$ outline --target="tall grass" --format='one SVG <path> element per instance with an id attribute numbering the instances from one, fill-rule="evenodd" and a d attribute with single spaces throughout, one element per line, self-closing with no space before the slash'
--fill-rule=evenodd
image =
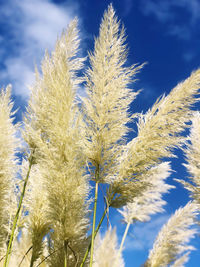
<path id="1" fill-rule="evenodd" d="M 184 81 L 178 84 L 167 96 L 163 96 L 144 114 L 131 114 L 130 105 L 139 93 L 130 88 L 135 80 L 135 76 L 144 64 L 128 66 L 125 30 L 116 16 L 111 4 L 104 14 L 100 27 L 99 35 L 95 40 L 94 51 L 89 54 L 89 66 L 84 70 L 86 58 L 79 57 L 80 44 L 77 20 L 72 21 L 56 43 L 54 51 L 50 54 L 46 52 L 41 67 L 41 74 L 36 68 L 35 81 L 31 89 L 31 94 L 22 125 L 12 123 L 14 119 L 13 105 L 10 94 L 10 87 L 1 90 L 0 101 L 0 211 L 0 265 L 6 267 L 24 266 L 66 267 L 91 266 L 95 267 L 124 267 L 123 251 L 126 238 L 131 225 L 138 221 L 144 222 L 151 220 L 151 215 L 164 211 L 163 195 L 174 187 L 166 182 L 172 171 L 169 160 L 175 156 L 174 148 L 184 148 L 187 158 L 187 167 L 191 176 L 191 183 L 181 182 L 191 193 L 192 201 L 175 212 L 159 233 L 144 265 L 149 267 L 184 266 L 193 247 L 188 242 L 199 231 L 193 227 L 199 214 L 200 198 L 198 176 L 200 172 L 200 142 L 199 113 L 194 113 L 192 107 L 198 100 L 200 84 L 200 69 L 196 70 Z M 117 209 L 122 216 L 125 227 L 120 245 L 115 229 L 109 228 L 102 238 L 99 232 L 105 217 L 109 217 L 110 208 Z M 103 189 L 105 208 L 99 221 L 96 215 L 99 210 L 98 191 Z M 132 130 L 127 126 L 137 118 L 137 136 L 127 143 L 127 136 Z M 190 137 L 186 138 L 183 134 L 184 129 L 189 127 L 191 118 L 193 123 Z M 84 96 L 78 96 L 79 87 L 84 87 Z M 21 131 L 21 139 L 17 138 L 19 130 Z"/>

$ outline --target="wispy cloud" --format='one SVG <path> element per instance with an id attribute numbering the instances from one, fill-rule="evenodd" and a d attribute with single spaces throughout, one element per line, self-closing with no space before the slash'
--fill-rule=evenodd
<path id="1" fill-rule="evenodd" d="M 128 16 L 126 15 L 130 14 L 131 10 L 133 6 L 133 1 L 131 0 L 124 0 L 123 3 L 123 16 Z"/>
<path id="2" fill-rule="evenodd" d="M 183 55 L 184 60 L 187 62 L 189 62 L 195 58 L 195 53 L 191 51 L 187 52 Z"/>
<path id="3" fill-rule="evenodd" d="M 143 0 L 140 7 L 143 14 L 147 16 L 152 15 L 161 23 L 166 23 L 168 28 L 168 32 L 167 33 L 178 37 L 179 38 L 188 40 L 195 29 L 195 27 L 199 24 L 200 20 L 200 4 L 199 0 L 181 0 L 177 1 L 171 0 L 164 0 L 160 1 L 152 0 Z M 182 17 L 184 13 L 184 18 Z"/>
<path id="4" fill-rule="evenodd" d="M 170 12 L 170 6 L 169 1 L 165 1 L 155 2 L 154 0 L 150 0 L 148 1 L 142 1 L 141 8 L 142 11 L 144 15 L 148 16 L 149 15 L 153 15 L 161 22 L 165 22 L 169 21 L 172 17 L 172 15 Z"/>
<path id="5" fill-rule="evenodd" d="M 168 220 L 170 216 L 170 214 L 161 214 L 152 216 L 151 221 L 143 223 L 141 222 L 137 222 L 130 227 L 129 230 L 128 234 L 126 238 L 124 246 L 124 250 L 129 252 L 132 251 L 147 251 L 151 249 L 155 240 L 156 237 L 159 231 L 162 227 Z M 122 221 L 122 217 L 120 213 L 115 211 L 116 212 L 112 218 L 111 225 L 113 228 L 116 224 L 117 226 L 118 244 L 119 245 L 122 239 L 126 225 L 121 223 Z M 104 236 L 108 228 L 104 223 L 104 227 L 101 230 L 101 234 Z"/>
<path id="6" fill-rule="evenodd" d="M 5 85 L 10 82 L 13 86 L 14 94 L 22 96 L 24 98 L 28 98 L 29 92 L 27 86 L 32 84 L 34 79 L 34 75 L 33 73 L 35 64 L 39 65 L 45 50 L 46 49 L 51 50 L 58 36 L 71 20 L 78 15 L 79 9 L 77 2 L 69 1 L 69 5 L 65 6 L 56 5 L 49 0 L 28 0 L 30 1 L 22 0 L 9 0 L 1 4 L 0 15 L 0 25 L 3 29 L 3 33 L 0 37 L 0 45 L 1 43 L 0 54 L 1 61 L 0 70 L 0 86 Z"/>
<path id="7" fill-rule="evenodd" d="M 135 224 L 127 237 L 125 244 L 125 248 L 128 250 L 147 250 L 151 249 L 155 239 L 159 231 L 165 222 L 169 219 L 169 215 L 164 214 L 166 215 L 161 215 L 153 217 L 151 221 L 146 223 L 137 223 Z"/>

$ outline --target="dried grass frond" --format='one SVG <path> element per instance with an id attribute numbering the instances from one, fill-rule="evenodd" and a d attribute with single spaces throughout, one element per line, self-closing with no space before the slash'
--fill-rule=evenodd
<path id="1" fill-rule="evenodd" d="M 175 187 L 165 183 L 165 181 L 169 176 L 171 172 L 171 168 L 169 162 L 164 162 L 153 168 L 149 170 L 146 180 L 149 182 L 149 186 L 139 195 L 134 198 L 132 202 L 128 203 L 123 209 L 118 211 L 122 214 L 123 218 L 124 216 L 124 220 L 127 224 L 132 223 L 138 220 L 143 222 L 150 220 L 150 216 L 159 212 L 163 212 L 163 206 L 167 203 L 162 198 L 163 194 L 168 192 L 171 188 Z"/>
<path id="2" fill-rule="evenodd" d="M 141 115 L 138 124 L 138 136 L 128 143 L 120 159 L 119 168 L 119 172 L 115 179 L 112 190 L 114 191 L 118 190 L 118 194 L 123 198 L 124 192 L 124 184 L 132 186 L 137 189 L 137 186 L 140 186 L 140 176 L 153 166 L 160 162 L 163 157 L 174 157 L 173 150 L 176 147 L 182 145 L 185 139 L 180 133 L 187 127 L 193 113 L 191 109 L 192 105 L 198 100 L 197 96 L 199 92 L 200 82 L 200 69 L 191 74 L 191 76 L 184 81 L 180 83 L 172 90 L 168 96 L 164 96 L 156 102 L 153 106 L 145 115 Z M 121 200 L 118 206 L 125 205 L 129 200 L 124 196 L 124 204 Z M 121 192 L 119 191 L 121 186 Z"/>
<path id="3" fill-rule="evenodd" d="M 199 91 L 200 85 L 200 69 L 191 74 L 184 82 L 180 83 L 172 90 L 168 96 L 164 97 L 164 96 L 154 104 L 152 108 L 146 114 L 141 116 L 138 125 L 138 136 L 128 143 L 127 150 L 121 163 L 120 173 L 120 177 L 128 177 L 141 172 L 158 162 L 161 158 L 174 156 L 171 150 L 181 144 L 184 140 L 180 133 L 188 126 L 187 123 L 190 120 L 193 113 L 190 109 L 193 104 L 198 100 L 196 96 Z"/>
<path id="4" fill-rule="evenodd" d="M 32 167 L 28 183 L 27 192 L 24 201 L 24 205 L 26 209 L 26 213 L 29 213 L 25 217 L 25 226 L 30 235 L 29 237 L 31 241 L 32 247 L 30 254 L 31 256 L 31 263 L 33 264 L 43 254 L 44 244 L 43 240 L 45 236 L 49 231 L 51 226 L 47 216 L 48 212 L 48 204 L 47 193 L 44 184 L 44 180 L 42 176 L 39 168 L 39 164 L 37 164 Z"/>
<path id="5" fill-rule="evenodd" d="M 187 169 L 190 175 L 190 182 L 182 181 L 184 180 L 179 180 L 177 179 L 178 182 L 182 183 L 184 187 L 190 191 L 193 199 L 195 199 L 199 204 L 200 202 L 200 190 L 199 192 L 200 184 L 200 179 L 199 181 L 200 173 L 200 112 L 195 112 L 193 117 L 192 120 L 192 125 L 188 139 L 187 146 L 184 150 L 186 157 L 187 164 L 183 164 Z"/>
<path id="6" fill-rule="evenodd" d="M 15 176 L 18 169 L 17 166 L 17 162 L 16 153 L 19 147 L 19 141 L 17 137 L 17 133 L 19 124 L 13 124 L 15 111 L 13 111 L 13 103 L 11 100 L 11 87 L 7 86 L 5 90 L 1 88 L 0 97 L 0 226 L 0 256 L 4 256 L 6 249 L 6 243 L 8 242 L 10 231 L 11 233 L 12 222 L 17 208 L 14 190 L 15 190 Z"/>
<path id="7" fill-rule="evenodd" d="M 99 36 L 95 41 L 95 45 L 94 52 L 89 54 L 91 66 L 87 71 L 86 76 L 86 89 L 87 97 L 82 98 L 83 105 L 82 110 L 85 123 L 85 128 L 84 139 L 82 143 L 89 162 L 95 167 L 99 166 L 100 178 L 100 182 L 104 182 L 111 183 L 114 174 L 116 170 L 116 162 L 122 150 L 124 142 L 124 138 L 128 131 L 127 123 L 131 121 L 131 117 L 128 111 L 130 104 L 137 96 L 138 92 L 133 92 L 129 87 L 130 83 L 133 82 L 133 78 L 142 66 L 138 66 L 134 65 L 129 67 L 126 66 L 127 58 L 127 48 L 125 42 L 126 38 L 124 28 L 120 27 L 120 23 L 115 15 L 112 4 L 104 14 L 100 28 Z M 95 175 L 93 174 L 93 180 Z"/>
<path id="8" fill-rule="evenodd" d="M 110 227 L 105 234 L 104 238 L 101 238 L 99 233 L 97 236 L 95 240 L 94 257 L 94 261 L 93 266 L 96 267 L 106 267 L 110 266 L 117 267 L 125 267 L 124 262 L 121 254 L 119 254 L 119 248 L 118 250 L 117 240 L 116 229 L 113 229 L 113 231 Z"/>
<path id="9" fill-rule="evenodd" d="M 194 249 L 194 247 L 188 244 L 191 238 L 193 238 L 196 232 L 196 229 L 192 228 L 194 226 L 196 217 L 199 211 L 199 205 L 194 202 L 190 202 L 184 207 L 178 209 L 175 213 L 162 228 L 159 233 L 154 243 L 153 248 L 150 252 L 146 265 L 147 266 L 153 267 L 166 266 L 176 261 L 179 256 L 183 253 Z"/>
<path id="10" fill-rule="evenodd" d="M 42 64 L 42 76 L 36 75 L 36 82 L 34 87 L 33 87 L 25 122 L 25 130 L 24 135 L 29 146 L 35 148 L 36 154 L 36 163 L 39 169 L 47 195 L 47 219 L 52 228 L 51 234 L 52 244 L 49 251 L 58 250 L 53 257 L 49 257 L 48 262 L 49 266 L 62 266 L 66 251 L 68 256 L 68 265 L 73 266 L 81 259 L 85 246 L 84 244 L 88 242 L 86 235 L 88 228 L 89 221 L 88 216 L 88 210 L 89 200 L 87 203 L 89 189 L 88 178 L 83 167 L 85 163 L 85 159 L 82 150 L 79 145 L 81 139 L 78 110 L 76 100 L 76 90 L 81 81 L 76 74 L 82 67 L 83 63 L 83 59 L 77 57 L 79 41 L 77 26 L 77 22 L 75 19 L 68 27 L 56 44 L 55 50 L 50 57 L 47 53 Z M 74 253 L 79 256 L 74 258 Z"/>
<path id="11" fill-rule="evenodd" d="M 170 267 L 185 267 L 185 263 L 187 263 L 189 259 L 189 254 L 191 253 L 187 252 L 189 253 L 186 253 L 176 260 Z"/>
<path id="12" fill-rule="evenodd" d="M 19 267 L 26 267 L 30 265 L 31 253 L 31 249 L 28 254 L 27 252 L 31 246 L 32 245 L 31 242 L 30 234 L 28 233 L 27 229 L 24 228 L 22 232 L 20 234 L 20 240 L 19 240 L 16 238 L 13 244 L 13 249 L 12 256 L 9 263 L 9 267 L 17 267 L 21 263 L 21 266 Z M 23 259 L 23 261 L 21 260 Z M 20 262 L 22 261 L 22 263 Z"/>

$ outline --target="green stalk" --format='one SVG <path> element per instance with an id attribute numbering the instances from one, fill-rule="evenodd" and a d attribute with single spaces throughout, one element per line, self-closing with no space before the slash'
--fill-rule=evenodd
<path id="1" fill-rule="evenodd" d="M 95 238 L 103 221 L 105 217 L 105 216 L 107 213 L 109 209 L 109 204 L 104 211 L 104 212 L 95 231 L 94 235 L 94 239 Z M 80 266 L 81 267 L 83 267 L 89 253 L 91 248 L 91 241 L 90 243 L 87 250 L 85 254 L 82 262 Z"/>
<path id="2" fill-rule="evenodd" d="M 96 229 L 94 234 L 94 238 L 95 238 L 99 230 L 104 219 L 106 215 L 109 210 L 110 206 L 115 195 L 115 193 L 112 193 L 109 198 L 109 201 L 107 201 L 107 205 L 102 216 Z M 89 253 L 91 248 L 91 241 L 88 247 L 86 252 L 85 253 L 84 257 L 80 266 L 81 267 L 83 267 Z"/>
<path id="3" fill-rule="evenodd" d="M 67 267 L 68 264 L 67 263 L 68 254 L 67 256 L 68 252 L 67 254 L 67 248 L 68 244 L 67 243 L 69 242 L 64 241 L 64 267 Z"/>
<path id="4" fill-rule="evenodd" d="M 98 192 L 98 179 L 95 186 L 95 196 L 94 205 L 93 220 L 92 236 L 91 243 L 91 250 L 90 261 L 90 265 L 88 266 L 92 267 L 93 261 L 93 255 L 94 245 L 95 231 L 96 215 L 97 202 Z"/>
<path id="5" fill-rule="evenodd" d="M 23 199 L 24 197 L 27 184 L 31 169 L 31 167 L 33 163 L 33 152 L 30 157 L 29 163 L 29 167 L 24 183 L 23 189 L 21 194 L 19 203 L 17 211 L 14 219 L 13 224 L 12 230 L 9 242 L 7 249 L 6 256 L 3 267 L 7 267 L 9 262 L 10 257 L 12 249 L 13 242 L 14 238 L 15 231 L 17 226 L 18 220 L 22 205 Z"/>
<path id="6" fill-rule="evenodd" d="M 126 229 L 125 229 L 123 237 L 120 245 L 119 254 L 122 252 L 123 247 L 128 231 L 130 226 L 130 222 L 126 225 Z"/>
<path id="7" fill-rule="evenodd" d="M 67 256 L 65 251 L 64 263 L 64 267 L 67 267 Z"/>

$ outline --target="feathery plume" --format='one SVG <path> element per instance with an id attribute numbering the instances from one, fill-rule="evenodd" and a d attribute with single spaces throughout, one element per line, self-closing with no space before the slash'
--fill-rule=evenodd
<path id="1" fill-rule="evenodd" d="M 186 251 L 194 249 L 193 247 L 188 244 L 191 238 L 193 238 L 196 231 L 194 228 L 190 228 L 195 224 L 195 219 L 198 213 L 199 207 L 195 202 L 190 202 L 184 207 L 178 209 L 175 213 L 162 228 L 159 233 L 154 243 L 153 248 L 150 252 L 147 262 L 145 266 L 156 267 L 162 266 L 166 266 L 174 262 L 180 255 Z"/>
<path id="2" fill-rule="evenodd" d="M 200 131 L 200 112 L 195 112 L 192 121 L 192 126 L 190 131 L 190 135 L 189 139 L 191 143 L 189 144 L 185 152 L 186 152 L 187 160 L 188 164 L 184 165 L 188 168 L 188 170 L 192 177 L 191 178 L 195 185 L 200 186 L 199 176 L 200 176 Z"/>
<path id="3" fill-rule="evenodd" d="M 116 229 L 113 229 L 109 228 L 106 233 L 103 239 L 100 236 L 100 234 L 98 234 L 95 240 L 94 256 L 94 260 L 93 267 L 105 267 L 109 266 L 118 267 L 125 267 L 124 262 L 121 254 L 119 254 L 119 251 L 117 247 L 117 240 Z"/>
<path id="4" fill-rule="evenodd" d="M 39 265 L 41 267 L 48 267 L 47 262 L 45 261 L 41 264 L 40 265 L 41 260 L 39 259 L 38 259 L 34 261 L 34 265 L 30 265 L 31 261 L 31 256 L 33 247 L 32 246 L 32 241 L 31 234 L 28 230 L 27 228 L 23 228 L 22 232 L 21 230 L 20 238 L 15 240 L 13 244 L 13 249 L 12 256 L 11 258 L 8 266 L 11 267 L 20 267 L 35 266 Z M 4 266 L 2 265 L 0 265 L 0 266 Z"/>
<path id="5" fill-rule="evenodd" d="M 51 143 L 57 144 L 56 143 L 59 136 L 62 140 L 68 132 L 69 125 L 73 123 L 76 117 L 76 110 L 75 99 L 76 91 L 82 79 L 77 77 L 77 73 L 83 66 L 84 58 L 76 58 L 78 51 L 79 43 L 77 25 L 77 20 L 71 21 L 71 23 L 66 31 L 62 35 L 56 44 L 55 51 L 53 51 L 51 57 L 47 51 L 42 64 L 42 78 L 36 68 L 36 81 L 34 86 L 31 90 L 31 95 L 26 116 L 24 119 L 25 125 L 24 138 L 31 148 L 36 148 L 35 154 L 39 153 L 37 148 L 49 142 L 49 138 L 51 137 Z M 60 141 L 59 147 L 60 151 L 64 145 Z"/>
<path id="6" fill-rule="evenodd" d="M 185 265 L 185 263 L 187 263 L 189 259 L 189 253 L 190 252 L 186 253 L 175 261 L 170 267 L 184 267 Z"/>
<path id="7" fill-rule="evenodd" d="M 32 168 L 29 179 L 28 184 L 27 192 L 24 200 L 27 212 L 28 212 L 28 216 L 25 216 L 24 221 L 25 219 L 25 226 L 30 235 L 29 237 L 32 242 L 32 248 L 30 253 L 31 257 L 31 266 L 33 266 L 34 262 L 42 255 L 44 246 L 43 241 L 44 237 L 50 229 L 50 223 L 47 216 L 48 212 L 48 202 L 47 195 L 46 191 L 44 187 L 44 182 L 43 178 L 39 169 L 39 164 L 35 164 Z M 22 165 L 28 165 L 27 162 Z"/>
<path id="8" fill-rule="evenodd" d="M 126 195 L 127 190 L 133 191 L 132 197 L 137 194 L 137 189 L 141 186 L 140 181 L 140 175 L 142 174 L 150 168 L 160 162 L 163 157 L 173 157 L 173 148 L 181 145 L 185 139 L 181 134 L 185 127 L 188 127 L 187 122 L 191 119 L 192 113 L 191 106 L 198 100 L 196 96 L 199 92 L 200 84 L 200 68 L 198 70 L 192 73 L 190 77 L 183 82 L 178 84 L 170 93 L 169 95 L 158 100 L 153 106 L 145 115 L 141 115 L 138 124 L 138 136 L 128 143 L 120 160 L 119 172 L 113 185 L 112 191 L 116 192 L 119 196 L 119 206 L 125 205 L 128 201 L 128 194 Z M 114 204 L 116 207 L 118 201 L 116 198 Z"/>
<path id="9" fill-rule="evenodd" d="M 134 92 L 127 87 L 133 81 L 133 77 L 142 66 L 138 66 L 134 65 L 126 68 L 127 49 L 125 43 L 125 36 L 124 27 L 120 28 L 120 23 L 117 19 L 112 4 L 104 14 L 100 29 L 99 37 L 95 41 L 95 46 L 94 53 L 89 55 L 91 66 L 88 70 L 86 76 L 86 89 L 87 97 L 82 98 L 83 105 L 82 110 L 85 123 L 85 135 L 82 143 L 89 162 L 99 170 L 99 176 L 100 182 L 104 182 L 111 183 L 112 177 L 116 170 L 116 161 L 121 152 L 124 142 L 124 138 L 128 131 L 127 123 L 132 121 L 128 111 L 130 103 L 133 101 L 138 93 Z"/>
<path id="10" fill-rule="evenodd" d="M 200 173 L 200 112 L 195 112 L 193 117 L 192 120 L 192 126 L 190 131 L 190 135 L 188 139 L 187 147 L 184 151 L 186 156 L 187 164 L 184 164 L 190 174 L 190 178 L 191 182 L 187 182 L 182 180 L 176 180 L 179 182 L 183 184 L 185 188 L 189 190 L 191 193 L 193 198 L 199 203 L 200 203 L 200 194 L 199 190 L 200 186 L 200 179 L 199 181 Z"/>
<path id="11" fill-rule="evenodd" d="M 88 201 L 86 204 L 89 188 L 87 180 L 83 167 L 85 163 L 84 157 L 79 145 L 81 137 L 79 127 L 79 117 L 77 114 L 77 106 L 75 100 L 76 90 L 81 81 L 77 76 L 77 72 L 82 68 L 83 63 L 83 59 L 77 57 L 79 43 L 77 27 L 77 22 L 75 19 L 69 26 L 66 32 L 62 34 L 61 38 L 57 41 L 55 50 L 50 57 L 47 53 L 42 64 L 42 78 L 37 74 L 36 84 L 32 89 L 32 93 L 25 122 L 25 138 L 30 147 L 35 148 L 36 154 L 36 162 L 39 166 L 41 176 L 44 181 L 44 186 L 47 191 L 48 207 L 48 219 L 52 228 L 51 234 L 52 244 L 50 248 L 50 252 L 57 250 L 53 257 L 48 257 L 49 266 L 63 266 L 66 259 L 69 266 L 74 266 L 79 263 L 87 241 L 86 235 L 88 224 Z"/>
<path id="12" fill-rule="evenodd" d="M 167 193 L 170 189 L 175 187 L 165 183 L 165 180 L 169 177 L 171 170 L 169 162 L 164 162 L 155 167 L 151 168 L 146 175 L 145 179 L 150 181 L 150 184 L 141 194 L 134 198 L 134 201 L 127 204 L 123 209 L 118 211 L 122 214 L 123 218 L 124 216 L 124 220 L 127 224 L 132 223 L 137 220 L 142 222 L 150 220 L 150 216 L 159 212 L 163 212 L 163 206 L 167 203 L 162 198 L 162 194 Z"/>
<path id="13" fill-rule="evenodd" d="M 31 239 L 27 229 L 24 228 L 21 234 L 20 240 L 16 239 L 15 240 L 13 243 L 13 254 L 9 262 L 9 267 L 16 267 L 18 266 L 22 267 L 26 267 L 30 265 L 31 255 L 31 249 L 27 254 L 27 252 L 31 246 Z"/>
<path id="14" fill-rule="evenodd" d="M 17 151 L 17 147 L 19 147 L 19 142 L 16 136 L 18 124 L 14 125 L 13 122 L 14 119 L 13 116 L 16 112 L 13 112 L 13 103 L 11 100 L 11 87 L 9 86 L 4 90 L 2 89 L 0 93 L 0 204 L 0 252 L 0 256 L 4 255 L 6 250 L 6 244 L 9 239 L 10 229 L 12 226 L 12 220 L 15 212 L 13 204 L 14 202 L 13 198 L 14 196 L 14 185 L 15 173 L 17 170 L 17 160 L 15 154 Z"/>

